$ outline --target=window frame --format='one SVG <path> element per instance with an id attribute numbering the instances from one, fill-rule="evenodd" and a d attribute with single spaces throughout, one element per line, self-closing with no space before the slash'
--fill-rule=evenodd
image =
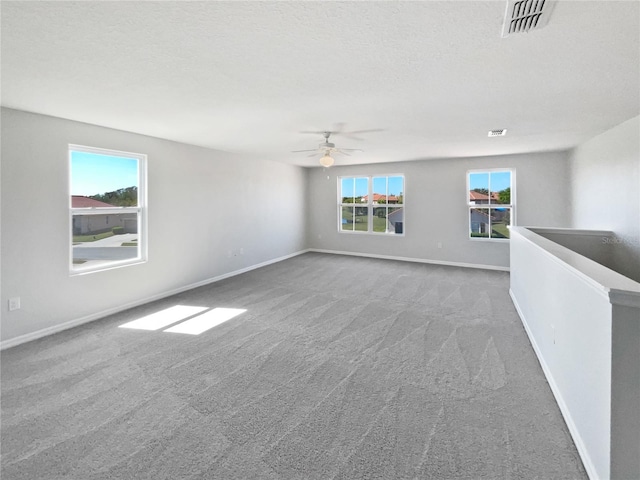
<path id="1" fill-rule="evenodd" d="M 406 179 L 403 173 L 396 174 L 355 175 L 337 176 L 337 228 L 339 233 L 387 236 L 400 237 L 404 237 L 406 232 L 406 222 L 403 220 L 406 212 Z M 387 189 L 386 196 L 391 195 L 388 191 L 388 179 L 394 177 L 401 177 L 403 186 L 402 197 L 403 203 L 395 205 L 405 211 L 403 214 L 402 233 L 397 233 L 388 231 L 382 232 L 373 231 L 374 208 L 390 208 L 389 204 L 380 204 L 374 203 L 373 196 L 373 183 L 374 178 L 386 178 Z M 343 179 L 367 179 L 367 203 L 344 203 L 342 193 L 342 183 Z M 367 224 L 368 228 L 366 231 L 360 230 L 346 230 L 342 228 L 342 211 L 343 207 L 359 207 L 367 209 Z M 388 217 L 388 209 L 386 218 Z"/>
<path id="2" fill-rule="evenodd" d="M 148 233 L 147 218 L 148 214 L 147 195 L 147 155 L 145 154 L 73 144 L 68 144 L 68 223 L 67 227 L 69 246 L 69 276 L 74 276 L 105 271 L 119 268 L 148 262 Z M 73 207 L 72 202 L 72 152 L 80 152 L 107 156 L 122 157 L 134 159 L 138 161 L 137 178 L 138 182 L 137 189 L 137 205 L 129 207 Z M 112 260 L 96 265 L 81 266 L 73 264 L 73 221 L 74 215 L 120 215 L 126 213 L 135 213 L 137 217 L 138 250 L 135 258 L 120 260 Z"/>
<path id="3" fill-rule="evenodd" d="M 516 226 L 516 172 L 515 168 L 505 167 L 503 168 L 495 168 L 473 169 L 467 170 L 466 175 L 466 183 L 465 200 L 467 207 L 467 238 L 472 241 L 508 242 L 510 237 L 505 238 L 491 237 L 475 237 L 471 236 L 472 231 L 471 224 L 471 209 L 488 209 L 509 208 L 510 214 L 510 219 L 509 226 Z M 489 174 L 488 189 L 490 194 L 491 192 L 491 173 L 510 172 L 510 204 L 472 204 L 469 199 L 469 192 L 471 191 L 470 180 L 471 174 Z M 488 231 L 491 232 L 491 226 Z"/>

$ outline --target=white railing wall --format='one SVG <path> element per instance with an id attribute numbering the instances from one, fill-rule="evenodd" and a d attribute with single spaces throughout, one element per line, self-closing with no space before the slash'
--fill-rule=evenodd
<path id="1" fill-rule="evenodd" d="M 576 231 L 576 238 L 571 239 L 572 230 L 542 229 L 512 227 L 510 246 L 511 280 L 510 293 L 589 475 L 591 479 L 640 479 L 640 284 L 550 239 L 561 235 L 565 245 L 575 244 L 589 249 L 590 257 L 607 261 L 607 252 L 599 253 L 596 247 L 597 241 L 614 234 L 600 231 Z"/>

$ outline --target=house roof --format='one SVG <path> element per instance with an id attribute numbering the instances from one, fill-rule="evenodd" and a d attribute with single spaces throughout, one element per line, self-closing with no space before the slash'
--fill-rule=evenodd
<path id="1" fill-rule="evenodd" d="M 489 200 L 489 196 L 485 194 L 472 190 L 470 190 L 469 195 L 469 199 L 472 200 Z"/>
<path id="2" fill-rule="evenodd" d="M 374 193 L 373 194 L 373 201 L 385 200 L 387 198 L 384 194 Z M 394 201 L 398 202 L 398 197 L 397 197 L 393 195 L 389 195 L 387 201 L 390 202 Z M 368 201 L 368 195 L 366 195 L 362 197 L 363 201 Z"/>
<path id="3" fill-rule="evenodd" d="M 115 206 L 98 200 L 96 200 L 88 197 L 76 195 L 72 195 L 72 208 L 97 208 L 113 207 Z"/>
<path id="4" fill-rule="evenodd" d="M 485 194 L 472 190 L 470 190 L 469 195 L 469 199 L 472 200 L 489 200 L 489 196 Z M 499 193 L 497 192 L 491 192 L 490 197 L 491 195 L 491 199 L 496 201 L 499 200 Z"/>

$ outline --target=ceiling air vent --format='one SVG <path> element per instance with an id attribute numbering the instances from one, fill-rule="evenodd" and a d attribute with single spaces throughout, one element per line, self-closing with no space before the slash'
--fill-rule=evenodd
<path id="1" fill-rule="evenodd" d="M 548 21 L 555 0 L 507 0 L 507 5 L 502 32 L 502 37 L 506 37 L 512 34 L 519 33 L 525 33 L 531 30 L 542 28 Z"/>
<path id="2" fill-rule="evenodd" d="M 497 129 L 495 130 L 490 130 L 488 133 L 488 137 L 494 137 L 501 136 L 505 136 L 507 131 L 506 129 Z"/>

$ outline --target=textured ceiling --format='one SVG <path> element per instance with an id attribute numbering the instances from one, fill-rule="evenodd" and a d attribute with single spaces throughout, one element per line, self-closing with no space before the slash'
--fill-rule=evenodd
<path id="1" fill-rule="evenodd" d="M 338 147 L 364 149 L 350 157 L 337 157 L 340 164 L 502 154 L 567 149 L 640 113 L 640 1 L 581 1 L 557 0 L 547 26 L 531 33 L 500 37 L 506 1 L 344 2 L 64 2 L 1 2 L 2 105 L 217 149 L 257 155 L 261 158 L 315 167 L 318 160 L 289 152 L 314 147 L 324 139 L 319 135 L 300 134 L 299 130 L 326 130 L 343 121 L 348 130 L 385 129 L 362 135 L 363 140 L 332 136 Z M 487 138 L 488 129 L 508 128 L 507 137 Z"/>

